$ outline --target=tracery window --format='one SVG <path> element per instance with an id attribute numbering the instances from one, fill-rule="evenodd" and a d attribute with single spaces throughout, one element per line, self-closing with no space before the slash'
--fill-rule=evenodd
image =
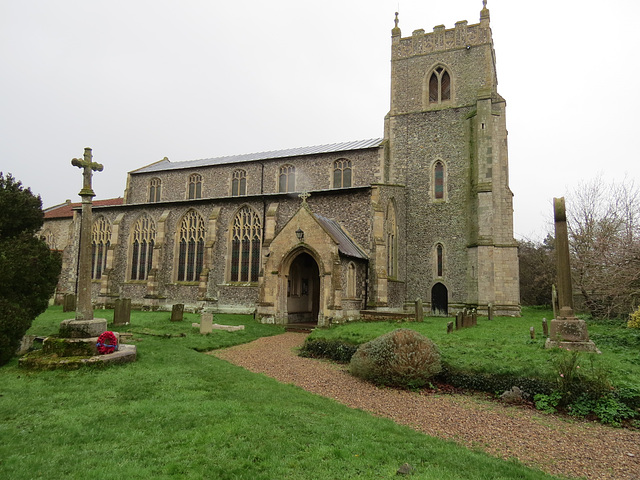
<path id="1" fill-rule="evenodd" d="M 443 245 L 441 244 L 437 244 L 436 247 L 436 274 L 438 277 L 442 277 L 443 275 L 444 260 L 443 249 Z"/>
<path id="2" fill-rule="evenodd" d="M 56 250 L 55 236 L 54 235 L 50 230 L 45 230 L 41 236 L 41 239 L 46 243 L 50 250 Z"/>
<path id="3" fill-rule="evenodd" d="M 231 240 L 231 250 L 230 281 L 235 282 L 258 282 L 260 263 L 260 253 L 262 233 L 262 227 L 259 215 L 247 205 L 239 210 L 233 220 Z"/>
<path id="4" fill-rule="evenodd" d="M 152 267 L 153 259 L 153 251 L 155 242 L 156 232 L 155 222 L 149 216 L 145 215 L 138 219 L 133 228 L 131 238 L 131 246 L 132 252 L 131 259 L 130 280 L 146 280 Z"/>
<path id="5" fill-rule="evenodd" d="M 395 209 L 393 202 L 390 202 L 387 211 L 387 273 L 388 277 L 395 278 L 397 275 L 397 227 Z"/>
<path id="6" fill-rule="evenodd" d="M 194 173 L 189 176 L 188 185 L 188 199 L 197 199 L 201 198 L 202 194 L 202 175 Z"/>
<path id="7" fill-rule="evenodd" d="M 107 261 L 107 254 L 110 244 L 111 230 L 109 222 L 102 215 L 94 221 L 92 228 L 92 266 L 91 279 L 100 279 L 106 267 Z"/>
<path id="8" fill-rule="evenodd" d="M 178 244 L 179 248 L 178 257 L 177 280 L 182 281 L 191 282 L 198 281 L 203 267 L 205 239 L 205 224 L 201 215 L 194 210 L 189 210 L 182 218 L 178 232 Z"/>
<path id="9" fill-rule="evenodd" d="M 350 262 L 348 265 L 347 274 L 347 298 L 356 298 L 356 268 L 354 263 Z"/>
<path id="10" fill-rule="evenodd" d="M 344 188 L 351 187 L 352 181 L 352 176 L 351 161 L 347 159 L 339 159 L 334 162 L 333 177 L 333 184 L 334 188 Z"/>
<path id="11" fill-rule="evenodd" d="M 451 79 L 449 73 L 443 67 L 439 66 L 434 70 L 429 78 L 429 82 L 428 86 L 429 90 L 429 103 L 440 103 L 444 101 L 450 100 L 451 94 Z"/>
<path id="12" fill-rule="evenodd" d="M 434 165 L 433 170 L 433 182 L 434 188 L 433 193 L 436 200 L 444 199 L 445 187 L 445 178 L 444 165 L 441 161 L 437 161 Z"/>
<path id="13" fill-rule="evenodd" d="M 286 192 L 295 192 L 295 166 L 288 164 L 280 167 L 279 174 L 279 178 L 278 191 L 283 193 Z"/>
<path id="14" fill-rule="evenodd" d="M 238 169 L 233 172 L 232 179 L 232 196 L 243 196 L 247 194 L 247 175 L 245 170 Z"/>
<path id="15" fill-rule="evenodd" d="M 152 203 L 159 202 L 161 197 L 161 180 L 158 178 L 154 178 L 150 180 L 149 187 L 149 202 Z"/>

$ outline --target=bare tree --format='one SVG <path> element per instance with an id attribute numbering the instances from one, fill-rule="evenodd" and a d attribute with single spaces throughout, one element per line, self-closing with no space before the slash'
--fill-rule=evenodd
<path id="1" fill-rule="evenodd" d="M 580 184 L 567 198 L 570 242 L 574 287 L 579 289 L 586 306 L 592 315 L 597 318 L 606 318 L 628 313 L 634 309 L 640 299 L 640 191 L 632 180 L 626 179 L 620 183 L 606 184 L 599 178 L 589 182 Z"/>

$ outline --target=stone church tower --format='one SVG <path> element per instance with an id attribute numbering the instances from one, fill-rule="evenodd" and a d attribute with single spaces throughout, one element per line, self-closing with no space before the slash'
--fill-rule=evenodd
<path id="1" fill-rule="evenodd" d="M 517 248 L 513 236 L 512 194 L 509 188 L 505 100 L 498 94 L 494 52 L 486 3 L 477 25 L 459 21 L 452 30 L 438 25 L 430 34 L 420 29 L 403 38 L 397 20 L 391 36 L 391 108 L 384 121 L 384 138 L 380 138 L 266 152 L 174 162 L 166 158 L 129 172 L 123 199 L 94 203 L 92 273 L 94 303 L 112 306 L 116 298 L 130 298 L 135 307 L 167 310 L 173 303 L 184 303 L 188 309 L 221 312 L 254 313 L 262 322 L 331 324 L 362 318 L 409 316 L 418 297 L 431 314 L 450 315 L 470 306 L 484 313 L 491 304 L 496 314 L 519 314 L 519 290 Z M 46 209 L 43 235 L 54 249 L 63 250 L 64 266 L 58 287 L 59 297 L 76 289 L 78 230 L 81 211 L 72 203 Z"/>
<path id="2" fill-rule="evenodd" d="M 402 251 L 399 268 L 401 278 L 406 275 L 407 299 L 428 298 L 433 310 L 447 311 L 465 306 L 476 306 L 484 312 L 490 303 L 501 313 L 519 313 L 519 280 L 517 248 L 513 235 L 512 193 L 509 188 L 505 100 L 497 93 L 496 59 L 489 22 L 489 11 L 484 0 L 479 24 L 468 25 L 466 21 L 457 22 L 452 30 L 438 25 L 429 33 L 419 29 L 403 39 L 396 16 L 396 27 L 392 30 L 391 107 L 385 121 L 386 160 L 385 183 L 405 185 L 406 218 L 404 227 L 407 247 Z"/>

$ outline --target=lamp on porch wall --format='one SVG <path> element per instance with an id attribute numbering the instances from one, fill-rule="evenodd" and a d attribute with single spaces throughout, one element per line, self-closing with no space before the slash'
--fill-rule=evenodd
<path id="1" fill-rule="evenodd" d="M 298 228 L 295 233 L 297 237 L 300 242 L 304 242 L 304 232 L 302 229 Z"/>

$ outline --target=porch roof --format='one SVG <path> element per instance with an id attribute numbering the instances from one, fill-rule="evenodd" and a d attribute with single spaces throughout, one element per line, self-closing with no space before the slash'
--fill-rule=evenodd
<path id="1" fill-rule="evenodd" d="M 368 260 L 368 256 L 366 254 L 342 228 L 336 221 L 322 216 L 318 214 L 314 214 L 319 223 L 323 226 L 328 233 L 335 239 L 338 244 L 338 249 L 340 253 L 346 256 Z"/>

